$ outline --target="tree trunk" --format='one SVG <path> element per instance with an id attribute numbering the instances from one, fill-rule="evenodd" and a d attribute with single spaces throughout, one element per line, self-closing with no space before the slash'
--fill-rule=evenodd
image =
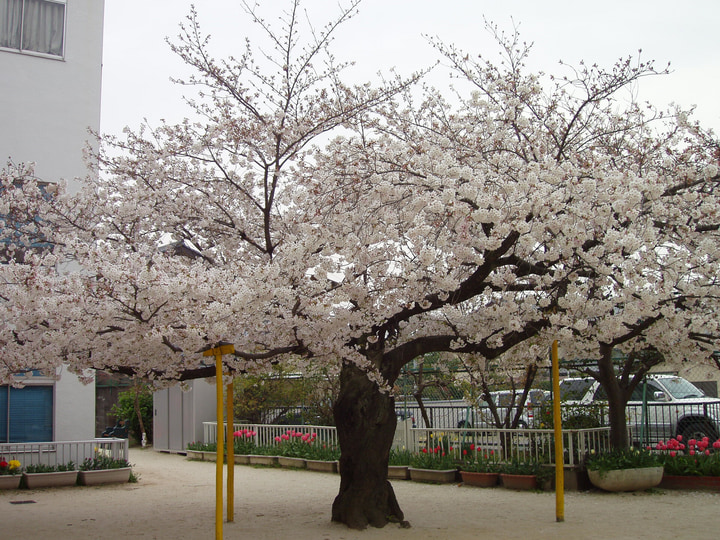
<path id="1" fill-rule="evenodd" d="M 343 523 L 354 529 L 364 529 L 369 525 L 381 528 L 389 522 L 403 522 L 404 516 L 399 506 L 393 489 L 387 478 L 388 461 L 396 426 L 394 399 L 389 394 L 380 392 L 376 384 L 368 379 L 366 374 L 354 365 L 344 364 L 341 371 L 339 395 L 334 407 L 334 414 L 341 451 L 340 466 L 341 482 L 339 492 L 332 505 L 332 520 Z"/>
<path id="2" fill-rule="evenodd" d="M 432 423 L 428 415 L 427 410 L 422 399 L 422 391 L 413 394 L 419 407 L 422 419 L 424 423 L 424 427 L 429 428 L 433 428 Z"/>
<path id="3" fill-rule="evenodd" d="M 625 414 L 626 402 L 616 399 L 608 399 L 608 410 L 610 430 L 610 439 L 611 447 L 617 449 L 623 449 L 629 447 L 626 413 Z"/>
<path id="4" fill-rule="evenodd" d="M 147 438 L 141 411 L 139 401 L 139 395 L 141 390 L 136 383 L 134 390 L 134 410 L 138 419 L 139 426 L 140 430 L 140 434 L 139 434 L 141 446 L 144 447 L 146 446 Z"/>
<path id="5" fill-rule="evenodd" d="M 598 381 L 605 391 L 608 402 L 608 410 L 610 430 L 610 439 L 611 447 L 617 449 L 623 449 L 629 447 L 626 413 L 626 407 L 630 394 L 628 391 L 621 386 L 615 373 L 612 361 L 612 347 L 601 345 L 601 357 L 598 363 Z"/>

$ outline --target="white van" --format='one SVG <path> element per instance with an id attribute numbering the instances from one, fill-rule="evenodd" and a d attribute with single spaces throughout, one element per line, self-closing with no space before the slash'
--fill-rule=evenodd
<path id="1" fill-rule="evenodd" d="M 706 436 L 712 441 L 717 440 L 720 430 L 720 399 L 716 398 L 706 397 L 702 391 L 690 382 L 679 376 L 658 374 L 649 376 L 634 391 L 626 409 L 628 427 L 632 430 L 633 439 L 638 441 L 641 433 L 644 434 L 643 439 L 654 442 L 665 441 L 677 435 L 681 435 L 686 439 L 701 439 Z M 591 378 L 566 378 L 560 382 L 560 391 L 562 403 L 570 405 L 586 405 L 607 403 L 607 398 L 599 383 Z"/>

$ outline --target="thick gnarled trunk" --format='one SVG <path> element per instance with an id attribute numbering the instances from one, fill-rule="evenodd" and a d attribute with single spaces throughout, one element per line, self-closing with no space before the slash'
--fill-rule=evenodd
<path id="1" fill-rule="evenodd" d="M 394 399 L 389 394 L 381 392 L 375 383 L 369 380 L 364 372 L 353 365 L 346 364 L 342 367 L 340 392 L 334 407 L 334 414 L 341 451 L 340 468 L 341 481 L 339 492 L 332 505 L 332 520 L 343 523 L 354 529 L 364 529 L 369 525 L 381 528 L 389 522 L 403 522 L 404 517 L 387 476 L 388 461 L 396 426 Z"/>

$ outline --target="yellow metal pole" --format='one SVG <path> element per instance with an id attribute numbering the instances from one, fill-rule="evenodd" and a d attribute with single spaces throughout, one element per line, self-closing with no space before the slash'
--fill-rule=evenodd
<path id="1" fill-rule="evenodd" d="M 222 343 L 215 347 L 203 351 L 203 356 L 209 357 L 214 355 L 215 361 L 216 391 L 216 414 L 217 420 L 216 429 L 217 455 L 216 466 L 216 540 L 222 540 L 223 536 L 222 514 L 223 506 L 223 458 L 225 453 L 224 446 L 224 439 L 225 433 L 222 429 L 223 423 L 223 413 L 222 354 L 231 354 L 235 352 L 234 345 L 226 343 Z M 232 426 L 232 419 L 229 414 L 229 426 Z M 228 444 L 232 444 L 232 438 L 229 438 Z"/>
<path id="2" fill-rule="evenodd" d="M 554 431 L 555 441 L 555 453 L 556 515 L 556 522 L 564 522 L 564 457 L 561 418 L 559 380 L 558 343 L 556 339 L 552 344 L 551 354 L 552 366 L 553 404 Z"/>
<path id="3" fill-rule="evenodd" d="M 227 435 L 227 466 L 228 470 L 227 477 L 227 522 L 234 522 L 234 447 L 233 394 L 233 382 L 228 383 L 226 393 L 227 405 L 226 409 Z"/>
<path id="4" fill-rule="evenodd" d="M 223 468 L 224 446 L 223 442 L 224 434 L 222 429 L 223 421 L 223 396 L 222 373 L 222 354 L 220 348 L 214 348 L 216 364 L 216 381 L 217 417 L 216 432 L 217 436 L 216 483 L 216 521 L 215 525 L 216 535 L 216 540 L 222 540 L 223 536 L 223 526 L 222 522 L 223 512 Z"/>

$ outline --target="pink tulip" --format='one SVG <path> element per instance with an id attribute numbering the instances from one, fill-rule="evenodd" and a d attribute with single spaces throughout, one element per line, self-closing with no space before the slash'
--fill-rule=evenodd
<path id="1" fill-rule="evenodd" d="M 704 454 L 709 456 L 710 454 L 710 450 L 705 450 Z"/>
<path id="2" fill-rule="evenodd" d="M 696 453 L 694 449 L 690 449 L 689 451 L 689 455 L 695 455 L 695 453 Z"/>
<path id="3" fill-rule="evenodd" d="M 681 435 L 677 435 L 676 439 L 678 440 L 676 441 L 681 441 L 683 440 L 683 436 Z"/>
<path id="4" fill-rule="evenodd" d="M 275 441 L 279 443 L 282 440 L 280 436 L 276 436 L 274 439 Z"/>
<path id="5" fill-rule="evenodd" d="M 671 451 L 670 454 L 671 457 L 676 457 L 677 452 L 675 451 Z"/>

